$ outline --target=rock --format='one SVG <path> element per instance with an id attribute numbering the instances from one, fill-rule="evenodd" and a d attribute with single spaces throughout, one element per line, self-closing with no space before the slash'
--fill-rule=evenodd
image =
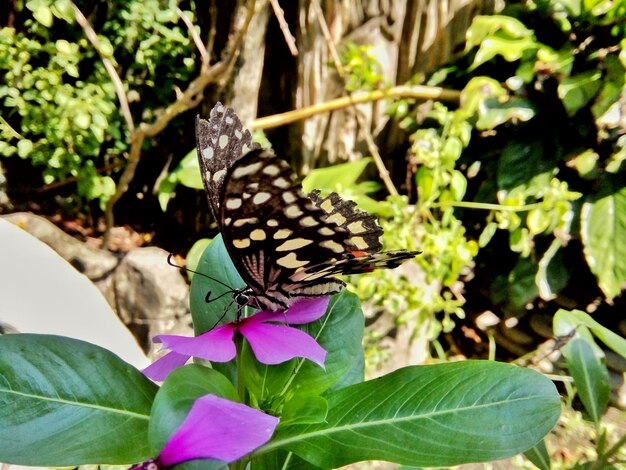
<path id="1" fill-rule="evenodd" d="M 190 318 L 188 304 L 189 288 L 178 270 L 167 263 L 168 252 L 156 247 L 146 247 L 133 249 L 124 257 L 113 276 L 114 289 L 118 315 L 126 323 L 146 349 L 150 347 L 150 338 L 156 334 L 169 333 L 192 335 L 193 331 L 190 325 Z"/>

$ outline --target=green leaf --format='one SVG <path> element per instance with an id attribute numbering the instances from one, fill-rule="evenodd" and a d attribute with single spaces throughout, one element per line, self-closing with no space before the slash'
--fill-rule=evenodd
<path id="1" fill-rule="evenodd" d="M 599 339 L 608 347 L 621 356 L 626 359 L 626 340 L 609 329 L 601 325 L 585 312 L 578 310 L 574 310 L 568 311 L 563 309 L 559 309 L 554 316 L 553 323 L 553 329 L 555 336 L 569 336 L 581 325 L 586 326 Z"/>
<path id="2" fill-rule="evenodd" d="M 303 460 L 293 453 L 280 450 L 277 450 L 272 452 L 263 454 L 252 459 L 250 470 L 266 470 L 270 469 L 291 470 L 319 470 L 319 467 Z"/>
<path id="3" fill-rule="evenodd" d="M 513 62 L 521 59 L 528 53 L 536 50 L 538 46 L 537 42 L 532 37 L 518 38 L 509 38 L 495 35 L 485 39 L 480 45 L 479 49 L 476 54 L 473 62 L 469 70 L 473 70 L 482 64 L 490 60 L 499 55 L 509 62 Z"/>
<path id="4" fill-rule="evenodd" d="M 76 113 L 73 119 L 75 125 L 80 129 L 87 129 L 90 127 L 91 121 L 91 115 L 87 112 L 80 112 Z"/>
<path id="5" fill-rule="evenodd" d="M 480 45 L 488 37 L 500 31 L 506 36 L 512 38 L 518 38 L 533 37 L 533 32 L 527 28 L 522 22 L 510 16 L 502 15 L 490 15 L 488 16 L 476 16 L 473 21 L 466 35 L 466 50 Z"/>
<path id="6" fill-rule="evenodd" d="M 297 397 L 287 402 L 280 417 L 280 426 L 299 424 L 312 424 L 324 421 L 328 411 L 328 405 L 327 400 L 319 396 L 308 396 L 304 397 Z"/>
<path id="7" fill-rule="evenodd" d="M 567 361 L 568 368 L 574 380 L 578 394 L 588 414 L 595 423 L 599 423 L 608 403 L 610 390 L 608 371 L 604 363 L 604 355 L 601 350 L 592 347 L 586 339 L 577 336 L 561 349 Z"/>
<path id="8" fill-rule="evenodd" d="M 196 164 L 196 168 L 181 168 L 176 174 L 178 180 L 182 185 L 193 189 L 204 190 L 204 188 L 201 177 Z M 195 160 L 197 164 L 197 157 Z"/>
<path id="9" fill-rule="evenodd" d="M 558 87 L 558 94 L 569 116 L 572 116 L 589 103 L 595 96 L 602 85 L 602 72 L 595 70 L 591 70 L 571 77 L 566 77 L 562 79 Z"/>
<path id="10" fill-rule="evenodd" d="M 482 104 L 478 109 L 478 119 L 475 127 L 479 130 L 489 130 L 508 122 L 525 122 L 530 120 L 535 116 L 536 112 L 535 107 L 527 100 L 516 97 L 503 101 L 497 98 L 493 98 L 485 99 Z"/>
<path id="11" fill-rule="evenodd" d="M 178 184 L 178 180 L 174 175 L 170 174 L 160 182 L 157 191 L 157 197 L 162 211 L 164 212 L 167 210 L 167 206 L 170 200 L 175 194 L 175 189 Z"/>
<path id="12" fill-rule="evenodd" d="M 519 258 L 515 266 L 508 276 L 507 295 L 508 304 L 516 310 L 522 310 L 526 304 L 536 298 L 538 294 L 537 287 L 535 283 L 535 279 L 537 271 L 537 265 L 527 258 Z"/>
<path id="13" fill-rule="evenodd" d="M 141 461 L 150 457 L 148 445 L 148 423 L 151 406 L 157 387 L 138 371 L 107 350 L 83 341 L 52 335 L 17 334 L 0 336 L 0 462 L 34 466 L 71 466 L 90 463 L 124 464 Z"/>
<path id="14" fill-rule="evenodd" d="M 531 235 L 537 235 L 543 232 L 549 228 L 552 219 L 550 214 L 544 209 L 539 207 L 530 210 L 527 216 L 527 221 L 526 219 L 527 226 Z"/>
<path id="15" fill-rule="evenodd" d="M 498 228 L 498 224 L 495 222 L 488 222 L 485 226 L 479 238 L 479 245 L 482 249 L 489 243 L 495 234 Z"/>
<path id="16" fill-rule="evenodd" d="M 541 141 L 536 139 L 530 140 L 509 139 L 505 145 L 498 163 L 497 176 L 498 189 L 503 189 L 508 191 L 520 186 L 528 184 L 536 177 L 541 174 L 548 173 L 552 174 L 555 164 L 544 153 L 544 149 Z"/>
<path id="17" fill-rule="evenodd" d="M 27 139 L 22 139 L 17 142 L 17 152 L 19 157 L 24 158 L 28 157 L 31 152 L 33 149 L 33 143 L 31 140 Z"/>
<path id="18" fill-rule="evenodd" d="M 371 160 L 370 158 L 364 158 L 354 162 L 344 163 L 325 168 L 314 169 L 302 180 L 303 192 L 308 193 L 315 189 L 330 191 L 340 192 L 344 189 L 355 185 L 359 177 Z"/>
<path id="19" fill-rule="evenodd" d="M 176 369 L 170 373 L 157 394 L 153 405 L 149 431 L 149 438 L 153 457 L 159 453 L 171 435 L 183 422 L 196 399 L 209 393 L 224 398 L 234 401 L 239 401 L 236 390 L 228 379 L 218 372 L 205 366 L 192 364 Z"/>
<path id="20" fill-rule="evenodd" d="M 165 211 L 168 203 L 175 191 L 174 190 L 179 183 L 189 188 L 203 190 L 204 188 L 200 173 L 196 150 L 194 149 L 187 154 L 179 163 L 174 170 L 163 179 L 159 185 L 157 193 L 161 209 Z"/>
<path id="21" fill-rule="evenodd" d="M 555 238 L 540 260 L 535 278 L 535 283 L 540 297 L 544 300 L 551 300 L 555 298 L 557 293 L 566 286 L 570 278 L 570 272 L 566 265 L 566 260 L 562 250 L 563 246 L 560 239 Z"/>
<path id="22" fill-rule="evenodd" d="M 598 280 L 598 284 L 607 298 L 612 299 L 620 294 L 626 283 L 626 187 L 622 187 L 620 190 L 596 199 L 591 199 L 584 203 L 581 213 L 581 234 L 585 256 L 591 270 Z"/>
<path id="23" fill-rule="evenodd" d="M 501 459 L 514 455 L 533 446 L 552 429 L 560 414 L 559 396 L 552 382 L 538 373 L 506 364 L 482 361 L 406 367 L 380 378 L 333 392 L 328 395 L 329 413 L 324 423 L 292 426 L 278 431 L 273 440 L 259 452 L 281 449 L 291 450 L 308 461 L 323 468 L 331 468 L 365 460 L 384 460 L 405 465 L 422 466 L 444 466 Z"/>
<path id="24" fill-rule="evenodd" d="M 496 80 L 492 78 L 484 76 L 472 77 L 463 89 L 461 95 L 460 103 L 465 115 L 471 116 L 476 113 L 480 113 L 482 108 L 487 100 L 494 100 L 497 102 L 502 101 L 497 98 L 508 95 L 506 89 Z"/>
<path id="25" fill-rule="evenodd" d="M 197 271 L 213 278 L 211 279 L 201 275 L 193 275 L 190 294 L 190 305 L 195 331 L 199 334 L 209 330 L 221 319 L 225 322 L 233 320 L 236 314 L 236 307 L 232 305 L 233 297 L 229 292 L 233 289 L 238 289 L 244 287 L 244 283 L 233 264 L 224 244 L 221 235 L 215 237 L 204 252 L 197 267 Z M 205 297 L 210 293 L 209 304 Z"/>
<path id="26" fill-rule="evenodd" d="M 542 440 L 530 449 L 524 452 L 525 457 L 541 470 L 551 470 L 551 464 L 550 457 L 545 444 L 545 440 Z"/>
<path id="27" fill-rule="evenodd" d="M 208 238 L 203 238 L 196 241 L 188 252 L 186 258 L 186 266 L 190 271 L 188 271 L 188 275 L 190 280 L 193 278 L 193 273 L 192 271 L 196 271 L 200 261 L 202 255 L 212 240 Z"/>
<path id="28" fill-rule="evenodd" d="M 364 317 L 357 295 L 345 291 L 332 297 L 327 314 L 321 319 L 305 326 L 305 331 L 316 339 L 327 352 L 324 370 L 309 361 L 305 361 L 295 375 L 292 386 L 296 394 L 317 394 L 322 393 L 343 378 L 345 374 L 353 368 L 358 359 L 357 365 L 362 364 L 363 358 L 362 342 L 364 330 Z M 356 377 L 364 377 L 361 369 L 357 371 Z"/>
<path id="29" fill-rule="evenodd" d="M 45 0 L 32 0 L 26 2 L 26 7 L 31 10 L 35 19 L 40 23 L 47 28 L 51 28 L 53 21 L 53 16 L 49 6 Z"/>

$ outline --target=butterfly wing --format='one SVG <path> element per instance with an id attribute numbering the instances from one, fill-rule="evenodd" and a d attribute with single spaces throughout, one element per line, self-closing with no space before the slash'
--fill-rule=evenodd
<path id="1" fill-rule="evenodd" d="M 252 141 L 250 132 L 244 128 L 234 110 L 217 103 L 207 120 L 198 117 L 196 121 L 197 148 L 201 174 L 210 207 L 223 237 L 225 245 L 238 271 L 252 292 L 258 307 L 273 310 L 285 310 L 294 299 L 301 297 L 327 295 L 341 291 L 345 284 L 332 276 L 372 271 L 378 268 L 393 268 L 418 253 L 403 250 L 380 252 L 382 231 L 375 217 L 357 209 L 353 202 L 343 200 L 335 192 L 323 198 L 317 191 L 304 195 L 295 175 L 288 164 L 270 152 L 260 150 L 260 146 Z"/>
<path id="2" fill-rule="evenodd" d="M 308 196 L 304 195 L 290 166 L 270 152 L 254 149 L 235 162 L 226 173 L 220 199 L 220 223 L 225 244 L 238 270 L 252 291 L 260 307 L 275 310 L 285 310 L 295 298 L 331 294 L 341 291 L 345 283 L 332 276 L 343 273 L 365 272 L 385 263 L 382 259 L 372 258 L 381 249 L 380 238 L 382 231 L 374 217 L 355 208 L 354 202 L 343 200 L 334 193 L 323 199 L 316 191 Z M 414 256 L 405 254 L 403 259 Z"/>
<path id="3" fill-rule="evenodd" d="M 219 225 L 220 201 L 220 195 L 227 170 L 246 152 L 260 147 L 257 143 L 253 143 L 251 133 L 244 128 L 239 118 L 232 108 L 227 108 L 218 102 L 211 111 L 208 121 L 197 116 L 196 121 L 196 130 L 197 150 L 201 174 L 210 208 L 216 221 Z"/>

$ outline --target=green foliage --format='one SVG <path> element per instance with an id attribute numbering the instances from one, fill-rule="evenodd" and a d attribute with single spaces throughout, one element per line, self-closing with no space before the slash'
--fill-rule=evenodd
<path id="1" fill-rule="evenodd" d="M 426 467 L 456 465 L 463 462 L 493 460 L 513 455 L 525 449 L 526 445 L 514 441 L 536 442 L 547 430 L 551 429 L 559 414 L 559 404 L 552 384 L 544 378 L 530 371 L 498 363 L 475 361 L 454 363 L 404 368 L 378 379 L 358 384 L 335 391 L 327 395 L 329 412 L 324 421 L 312 424 L 292 426 L 279 430 L 275 437 L 262 451 L 285 448 L 321 468 L 334 468 L 364 460 L 384 460 L 401 464 Z M 517 419 L 511 420 L 510 411 L 516 414 Z M 480 411 L 474 405 L 481 402 Z"/>
<path id="2" fill-rule="evenodd" d="M 115 191 L 115 184 L 106 167 L 115 167 L 123 163 L 128 145 L 128 133 L 118 111 L 118 101 L 113 84 L 99 54 L 110 60 L 121 78 L 130 101 L 141 101 L 139 118 L 150 118 L 156 109 L 172 102 L 174 86 L 188 80 L 193 70 L 192 48 L 185 29 L 178 25 L 179 21 L 172 3 L 165 9 L 162 1 L 101 2 L 91 5 L 102 24 L 96 25 L 100 50 L 96 51 L 75 21 L 71 3 L 66 1 L 34 0 L 17 4 L 20 29 L 5 27 L 0 30 L 0 96 L 0 157 L 19 157 L 28 161 L 42 172 L 43 182 L 47 184 L 72 177 L 77 181 L 77 204 L 82 201 L 99 200 L 102 206 Z"/>
<path id="3" fill-rule="evenodd" d="M 617 455 L 626 440 L 626 435 L 619 436 L 616 443 L 612 448 L 606 448 L 606 437 L 609 432 L 609 427 L 603 423 L 603 416 L 608 405 L 610 388 L 609 375 L 605 362 L 605 355 L 603 351 L 594 340 L 594 336 L 602 341 L 605 345 L 626 360 L 626 340 L 598 323 L 587 314 L 579 310 L 568 311 L 561 309 L 555 314 L 553 327 L 556 338 L 567 341 L 561 348 L 568 369 L 574 381 L 576 393 L 580 399 L 588 416 L 595 424 L 596 459 L 592 462 L 579 463 L 579 465 L 608 465 L 619 460 Z"/>
<path id="4" fill-rule="evenodd" d="M 346 82 L 345 86 L 347 91 L 366 90 L 371 90 L 379 88 L 383 83 L 384 79 L 381 66 L 372 54 L 372 46 L 366 45 L 358 45 L 351 42 L 347 42 L 343 46 L 340 57 L 341 63 L 344 69 Z"/>
<path id="5" fill-rule="evenodd" d="M 463 302 L 454 296 L 450 290 L 471 265 L 478 250 L 477 243 L 466 238 L 465 229 L 450 208 L 444 210 L 445 214 L 441 219 L 433 213 L 436 201 L 460 200 L 465 194 L 466 180 L 462 173 L 455 168 L 455 164 L 468 140 L 471 128 L 461 119 L 449 123 L 446 136 L 442 139 L 436 129 L 422 129 L 417 131 L 413 147 L 418 155 L 412 164 L 423 163 L 419 173 L 421 203 L 412 206 L 404 196 L 390 197 L 379 203 L 366 194 L 381 188 L 376 182 L 356 182 L 369 160 L 338 165 L 330 168 L 312 170 L 303 181 L 304 190 L 316 188 L 327 192 L 336 191 L 346 198 L 357 202 L 362 209 L 378 215 L 384 232 L 383 239 L 385 249 L 401 249 L 418 250 L 422 252 L 413 262 L 393 271 L 380 270 L 361 276 L 351 276 L 349 287 L 362 299 L 367 299 L 366 306 L 368 310 L 383 311 L 392 314 L 396 323 L 415 321 L 415 330 L 423 331 L 422 325 L 427 325 L 428 339 L 435 340 L 441 331 L 450 331 L 454 325 L 454 318 L 464 317 Z M 375 337 L 368 337 L 366 358 L 373 368 L 382 360 Z M 447 121 L 453 114 L 446 111 L 444 107 L 436 105 L 431 115 L 439 122 Z M 403 104 L 396 103 L 396 112 Z"/>
<path id="6" fill-rule="evenodd" d="M 452 112 L 435 103 L 424 121 L 419 121 L 404 102 L 397 102 L 391 110 L 413 137 L 412 150 L 418 209 L 435 208 L 441 221 L 457 216 L 463 225 L 480 223 L 479 244 L 483 261 L 494 264 L 495 279 L 490 288 L 492 300 L 510 314 L 518 314 L 537 299 L 550 300 L 579 281 L 573 274 L 588 269 L 595 275 L 599 289 L 609 301 L 618 296 L 626 285 L 626 206 L 624 202 L 624 144 L 617 111 L 626 96 L 625 82 L 626 72 L 626 30 L 618 16 L 626 9 L 626 2 L 572 2 L 546 1 L 522 3 L 504 10 L 501 15 L 476 18 L 467 33 L 466 58 L 471 66 L 446 69 L 447 79 L 464 82 L 460 107 Z M 502 265 L 502 236 L 493 241 L 499 230 L 508 232 L 509 261 Z M 485 218 L 470 209 L 485 210 Z M 443 75 L 435 75 L 440 84 Z M 448 211 L 457 208 L 451 216 Z"/>
<path id="7" fill-rule="evenodd" d="M 523 123 L 511 117 L 506 121 L 515 126 L 506 128 L 497 120 L 492 120 L 490 129 L 507 137 L 497 162 L 482 160 L 485 165 L 482 182 L 495 173 L 496 185 L 490 192 L 496 195 L 498 204 L 521 210 L 493 212 L 498 228 L 508 230 L 510 249 L 530 262 L 517 265 L 535 277 L 535 282 L 527 286 L 520 302 L 509 303 L 508 308 L 519 310 L 523 304 L 539 296 L 548 301 L 573 280 L 567 272 L 577 271 L 570 256 L 568 270 L 559 251 L 567 245 L 569 239 L 581 239 L 584 256 L 575 262 L 588 264 L 606 298 L 610 300 L 619 295 L 626 284 L 625 246 L 626 242 L 626 208 L 623 195 L 624 170 L 618 162 L 623 160 L 623 143 L 611 114 L 623 99 L 626 64 L 622 47 L 626 40 L 626 31 L 617 16 L 626 9 L 624 2 L 576 2 L 542 1 L 522 9 L 510 9 L 512 16 L 497 16 L 477 19 L 468 32 L 467 50 L 472 54 L 472 68 L 481 71 L 489 63 L 510 62 L 517 67 L 513 76 L 491 75 L 507 85 L 494 96 L 499 103 L 526 102 L 525 107 L 534 111 Z M 552 35 L 541 34 L 541 42 L 532 30 L 540 31 L 550 27 Z M 592 38 L 599 39 L 588 47 L 580 46 Z M 578 34 L 569 37 L 574 23 Z M 572 203 L 584 197 L 584 205 Z"/>

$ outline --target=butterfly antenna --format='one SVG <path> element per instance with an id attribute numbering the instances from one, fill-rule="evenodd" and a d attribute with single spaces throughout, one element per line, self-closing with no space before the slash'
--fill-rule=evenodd
<path id="1" fill-rule="evenodd" d="M 205 297 L 205 302 L 208 304 L 221 298 L 225 296 L 226 295 L 236 292 L 236 290 L 229 290 L 212 299 L 210 297 L 212 292 L 210 291 L 208 291 Z"/>
<path id="2" fill-rule="evenodd" d="M 224 310 L 224 312 L 222 315 L 214 324 L 210 329 L 209 331 L 212 330 L 217 327 L 220 323 L 225 317 L 227 313 L 230 308 L 235 302 L 233 299 Z M 217 299 L 212 299 L 215 300 Z"/>
<path id="3" fill-rule="evenodd" d="M 192 270 L 183 266 L 178 265 L 172 261 L 174 254 L 170 253 L 167 258 L 167 262 L 170 266 L 185 270 L 188 272 L 202 276 L 220 284 L 228 289 L 232 293 L 237 291 L 227 284 L 215 278 L 200 272 Z"/>

